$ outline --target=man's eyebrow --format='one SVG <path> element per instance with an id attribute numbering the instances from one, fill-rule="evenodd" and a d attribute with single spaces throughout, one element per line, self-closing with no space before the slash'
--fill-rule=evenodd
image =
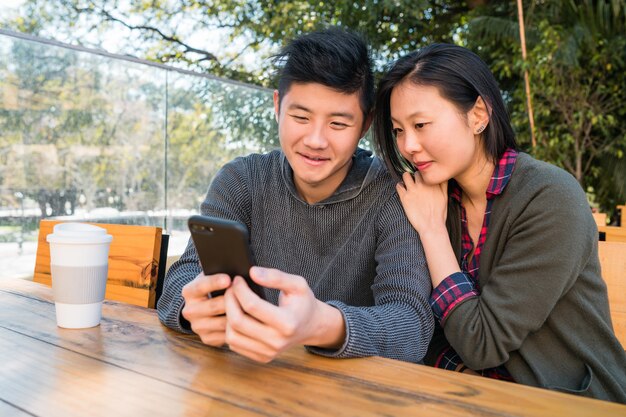
<path id="1" fill-rule="evenodd" d="M 288 109 L 293 110 L 301 110 L 306 112 L 311 113 L 311 110 L 308 108 L 302 105 L 295 103 L 293 103 L 288 106 Z"/>
<path id="2" fill-rule="evenodd" d="M 288 106 L 289 111 L 290 110 L 301 110 L 312 114 L 312 110 L 303 105 L 297 103 L 293 103 Z M 354 120 L 355 116 L 351 113 L 347 112 L 334 112 L 329 115 L 332 117 L 340 117 L 345 118 L 349 120 Z"/>
<path id="3" fill-rule="evenodd" d="M 355 118 L 353 114 L 352 113 L 342 112 L 335 112 L 330 114 L 333 117 L 340 117 L 345 118 L 349 120 L 354 120 Z"/>

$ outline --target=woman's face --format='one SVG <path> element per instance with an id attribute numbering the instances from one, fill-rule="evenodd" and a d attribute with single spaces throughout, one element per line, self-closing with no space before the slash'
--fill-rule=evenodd
<path id="1" fill-rule="evenodd" d="M 410 161 L 420 173 L 425 183 L 430 185 L 439 184 L 453 178 L 459 180 L 472 169 L 484 155 L 479 139 L 480 135 L 475 135 L 473 127 L 476 123 L 472 111 L 463 115 L 453 103 L 443 98 L 436 87 L 417 85 L 407 79 L 393 88 L 390 100 L 390 106 L 393 129 L 396 135 L 398 148 L 403 157 Z"/>

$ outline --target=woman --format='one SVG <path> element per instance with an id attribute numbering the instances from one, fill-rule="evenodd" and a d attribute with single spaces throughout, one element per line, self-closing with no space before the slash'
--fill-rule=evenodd
<path id="1" fill-rule="evenodd" d="M 487 376 L 613 401 L 626 402 L 626 354 L 612 331 L 606 287 L 601 277 L 597 248 L 598 233 L 584 193 L 573 177 L 564 171 L 518 151 L 508 115 L 495 79 L 484 62 L 469 50 L 454 45 L 434 44 L 398 60 L 380 82 L 376 106 L 375 131 L 377 149 L 391 170 L 403 178 L 397 189 L 407 216 L 420 235 L 426 254 L 433 286 L 431 305 L 439 326 L 425 360 L 434 366 L 461 371 L 468 370 Z"/>

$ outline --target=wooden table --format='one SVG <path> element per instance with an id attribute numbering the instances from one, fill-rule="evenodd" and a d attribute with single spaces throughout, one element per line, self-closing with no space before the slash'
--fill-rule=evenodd
<path id="1" fill-rule="evenodd" d="M 51 291 L 48 287 L 28 281 L 12 280 L 0 282 L 0 416 L 232 416 L 236 415 L 349 416 L 583 416 L 626 416 L 626 406 L 588 399 L 381 358 L 338 360 L 328 359 L 309 354 L 301 348 L 291 349 L 269 365 L 257 364 L 227 350 L 206 347 L 195 336 L 180 335 L 160 325 L 155 310 L 112 302 L 104 302 L 102 325 L 91 329 L 69 330 L 56 327 Z"/>

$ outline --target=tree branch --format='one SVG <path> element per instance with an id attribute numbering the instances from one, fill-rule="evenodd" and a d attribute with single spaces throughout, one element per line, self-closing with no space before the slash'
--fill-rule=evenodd
<path id="1" fill-rule="evenodd" d="M 157 28 L 152 26 L 144 25 L 132 25 L 120 19 L 115 17 L 104 8 L 100 8 L 97 12 L 103 16 L 104 20 L 118 23 L 131 30 L 147 31 L 157 35 L 162 39 L 171 43 L 179 45 L 184 48 L 184 53 L 195 53 L 203 56 L 202 61 L 210 60 L 219 63 L 218 58 L 210 52 L 205 50 L 196 48 L 182 41 L 174 35 L 167 35 Z M 73 6 L 74 10 L 78 13 L 91 12 L 90 9 Z"/>

